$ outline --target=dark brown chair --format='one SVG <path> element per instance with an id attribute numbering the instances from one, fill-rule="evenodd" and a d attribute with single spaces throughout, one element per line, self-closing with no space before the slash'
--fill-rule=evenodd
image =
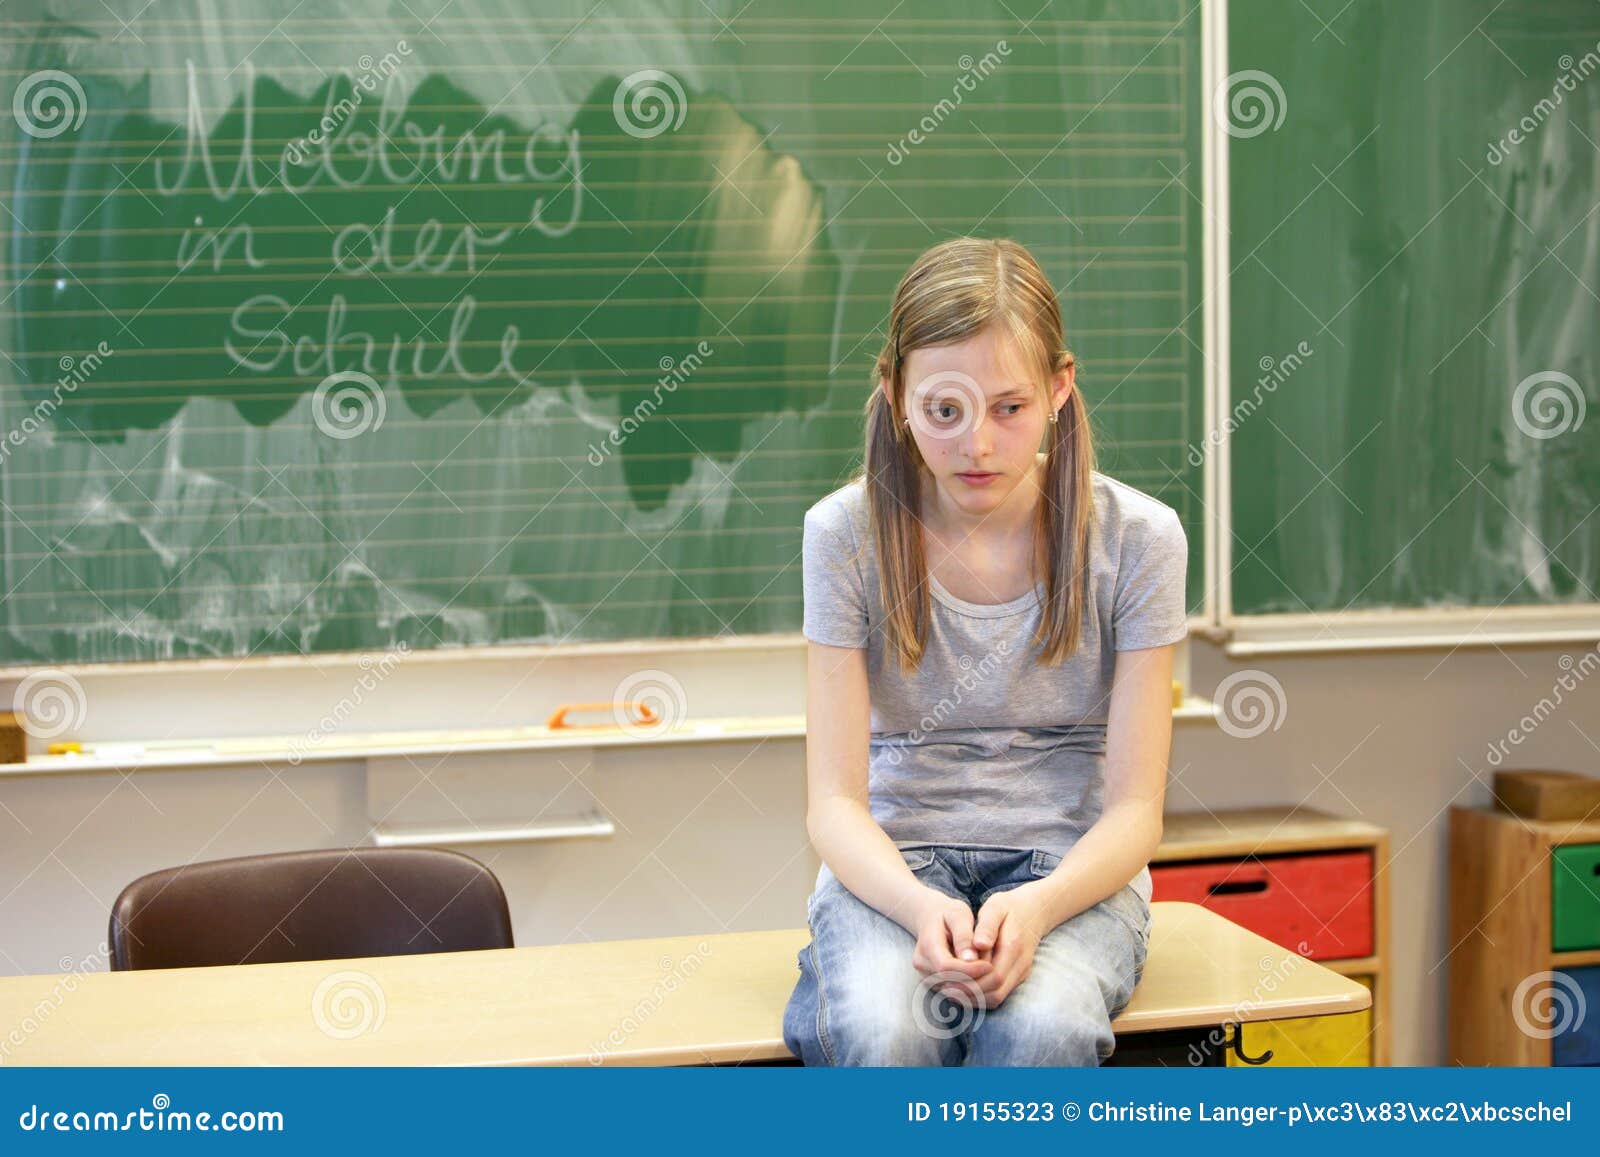
<path id="1" fill-rule="evenodd" d="M 190 864 L 145 875 L 123 888 L 111 911 L 109 940 L 112 970 L 131 970 L 349 958 L 513 947 L 508 905 L 497 877 L 484 865 L 466 855 L 442 849 L 361 847 L 261 855 Z"/>

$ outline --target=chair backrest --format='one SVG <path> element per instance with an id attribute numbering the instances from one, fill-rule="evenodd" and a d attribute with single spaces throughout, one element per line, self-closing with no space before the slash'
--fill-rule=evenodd
<path id="1" fill-rule="evenodd" d="M 509 909 L 500 882 L 487 867 L 469 856 L 443 849 L 359 847 L 252 856 L 183 865 L 142 876 L 123 888 L 111 912 L 109 944 L 113 971 L 346 958 L 513 947 Z"/>

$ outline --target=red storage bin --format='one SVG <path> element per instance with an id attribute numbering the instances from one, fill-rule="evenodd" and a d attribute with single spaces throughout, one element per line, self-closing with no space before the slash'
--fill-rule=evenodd
<path id="1" fill-rule="evenodd" d="M 1369 956 L 1373 950 L 1373 853 L 1363 850 L 1251 857 L 1239 860 L 1151 864 L 1154 901 L 1186 901 L 1199 904 L 1245 928 L 1315 960 Z"/>

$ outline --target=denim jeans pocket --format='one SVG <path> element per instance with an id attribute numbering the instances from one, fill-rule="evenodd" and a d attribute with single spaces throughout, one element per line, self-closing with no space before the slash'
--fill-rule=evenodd
<path id="1" fill-rule="evenodd" d="M 1043 878 L 1049 876 L 1060 863 L 1062 857 L 1040 849 L 1034 849 L 1029 869 L 1036 878 Z"/>
<path id="2" fill-rule="evenodd" d="M 933 862 L 935 854 L 933 846 L 929 845 L 899 848 L 907 867 L 914 872 L 918 871 L 928 866 Z"/>

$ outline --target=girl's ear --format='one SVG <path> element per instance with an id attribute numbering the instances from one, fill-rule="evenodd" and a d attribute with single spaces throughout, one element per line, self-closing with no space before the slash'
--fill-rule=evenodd
<path id="1" fill-rule="evenodd" d="M 1075 386 L 1075 362 L 1069 362 L 1067 366 L 1056 373 L 1052 382 L 1051 399 L 1052 409 L 1059 410 L 1069 398 Z"/>

